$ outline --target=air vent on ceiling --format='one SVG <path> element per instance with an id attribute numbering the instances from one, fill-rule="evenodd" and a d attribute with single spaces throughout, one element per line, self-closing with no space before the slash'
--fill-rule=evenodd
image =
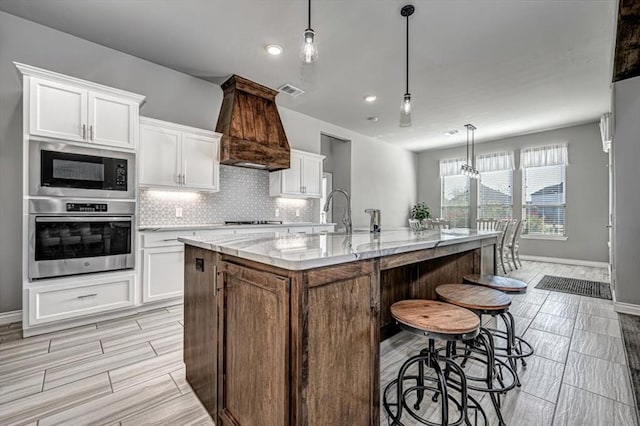
<path id="1" fill-rule="evenodd" d="M 304 90 L 301 89 L 294 86 L 290 84 L 286 83 L 279 87 L 278 91 L 289 95 L 293 97 L 296 97 L 304 93 Z"/>

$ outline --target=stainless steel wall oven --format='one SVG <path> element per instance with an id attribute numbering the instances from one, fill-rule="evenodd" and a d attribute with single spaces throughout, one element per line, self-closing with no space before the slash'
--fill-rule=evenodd
<path id="1" fill-rule="evenodd" d="M 29 199 L 29 257 L 28 274 L 30 280 L 134 268 L 135 240 L 134 232 L 135 226 L 135 201 L 93 201 L 59 198 Z"/>

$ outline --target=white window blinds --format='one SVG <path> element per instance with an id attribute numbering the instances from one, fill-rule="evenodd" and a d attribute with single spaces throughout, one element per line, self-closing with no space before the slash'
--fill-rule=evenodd
<path id="1" fill-rule="evenodd" d="M 462 175 L 461 170 L 462 165 L 466 163 L 465 159 L 450 159 L 446 160 L 440 160 L 440 176 L 442 177 L 449 176 Z"/>
<path id="2" fill-rule="evenodd" d="M 553 144 L 555 145 L 550 145 L 532 148 L 528 148 L 521 150 L 521 157 L 520 166 L 521 168 L 549 166 L 556 165 L 568 165 L 568 152 L 566 144 Z"/>

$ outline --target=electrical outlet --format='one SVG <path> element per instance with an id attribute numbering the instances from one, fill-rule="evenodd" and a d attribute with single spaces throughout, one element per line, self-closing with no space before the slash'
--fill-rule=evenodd
<path id="1" fill-rule="evenodd" d="M 183 209 L 181 207 L 177 207 L 175 210 L 175 214 L 176 218 L 182 218 L 183 216 Z"/>
<path id="2" fill-rule="evenodd" d="M 296 209 L 295 212 L 296 217 L 299 217 L 300 215 L 300 209 Z"/>
<path id="3" fill-rule="evenodd" d="M 279 217 L 280 216 L 280 212 L 279 208 L 276 208 L 275 211 L 275 217 Z"/>

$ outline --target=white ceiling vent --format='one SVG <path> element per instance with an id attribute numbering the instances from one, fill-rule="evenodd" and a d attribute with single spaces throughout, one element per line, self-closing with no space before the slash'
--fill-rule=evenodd
<path id="1" fill-rule="evenodd" d="M 301 89 L 294 86 L 290 84 L 286 83 L 279 87 L 278 91 L 289 95 L 293 97 L 296 97 L 304 93 L 304 90 Z"/>

